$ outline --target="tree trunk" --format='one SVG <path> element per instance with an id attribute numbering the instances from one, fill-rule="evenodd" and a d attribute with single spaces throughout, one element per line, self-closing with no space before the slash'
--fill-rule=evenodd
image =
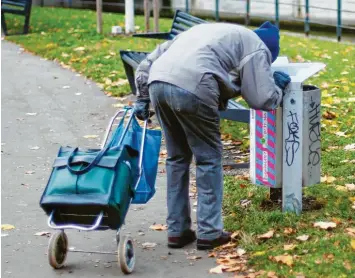
<path id="1" fill-rule="evenodd" d="M 102 26 L 102 0 L 96 0 L 96 5 L 97 21 L 97 32 L 100 34 L 102 34 L 103 29 Z"/>
<path id="2" fill-rule="evenodd" d="M 144 9 L 145 25 L 145 32 L 149 32 L 150 30 L 150 0 L 144 0 Z"/>
<path id="3" fill-rule="evenodd" d="M 153 12 L 154 16 L 154 30 L 155 32 L 159 32 L 159 0 L 153 0 L 153 4 L 154 8 Z"/>

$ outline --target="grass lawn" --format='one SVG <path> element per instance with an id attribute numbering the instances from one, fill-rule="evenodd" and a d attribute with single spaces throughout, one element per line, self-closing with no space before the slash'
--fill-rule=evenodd
<path id="1" fill-rule="evenodd" d="M 305 39 L 282 35 L 281 40 L 281 55 L 287 55 L 292 61 L 321 61 L 327 63 L 327 68 L 308 82 L 322 88 L 322 184 L 305 188 L 304 193 L 315 205 L 298 217 L 292 214 L 282 214 L 277 206 L 267 201 L 269 193 L 267 189 L 251 185 L 247 177 L 225 177 L 225 188 L 224 211 L 226 229 L 240 232 L 236 237 L 239 246 L 247 252 L 242 256 L 247 262 L 233 262 L 233 256 L 228 257 L 229 249 L 225 249 L 218 255 L 216 251 L 211 256 L 219 256 L 218 263 L 226 265 L 239 265 L 241 269 L 266 270 L 257 273 L 239 274 L 243 277 L 355 277 L 355 111 L 355 46 L 337 43 Z M 91 11 L 74 10 L 55 8 L 35 8 L 32 13 L 30 35 L 11 36 L 6 39 L 20 44 L 27 50 L 49 59 L 56 60 L 101 84 L 105 91 L 116 96 L 125 94 L 130 91 L 128 85 L 124 84 L 125 74 L 117 51 L 121 49 L 151 51 L 159 41 L 120 36 L 114 37 L 108 35 L 112 25 L 124 25 L 123 15 L 113 14 L 104 14 L 104 35 L 96 35 L 95 13 Z M 248 145 L 248 126 L 224 121 L 222 125 L 223 132 L 238 140 L 243 140 Z M 20 29 L 23 18 L 8 17 L 10 33 L 14 28 Z M 327 230 L 315 227 L 313 223 L 323 221 L 335 223 L 337 227 Z M 169 30 L 170 20 L 160 20 L 161 30 Z M 143 29 L 143 17 L 137 17 L 136 25 Z M 257 236 L 272 230 L 263 240 Z M 241 200 L 251 200 L 250 204 L 246 206 L 241 204 Z M 304 241 L 296 238 L 305 234 Z"/>

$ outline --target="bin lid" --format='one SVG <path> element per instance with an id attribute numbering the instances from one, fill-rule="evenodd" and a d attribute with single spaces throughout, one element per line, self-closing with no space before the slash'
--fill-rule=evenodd
<path id="1" fill-rule="evenodd" d="M 317 73 L 321 70 L 327 66 L 323 63 L 290 63 L 287 58 L 288 57 L 278 57 L 272 65 L 272 70 L 275 71 L 282 71 L 290 75 L 291 78 L 291 82 L 297 82 L 301 83 L 303 82 Z"/>

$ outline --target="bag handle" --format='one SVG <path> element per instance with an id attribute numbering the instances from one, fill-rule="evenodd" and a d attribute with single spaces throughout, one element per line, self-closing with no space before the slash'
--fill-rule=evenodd
<path id="1" fill-rule="evenodd" d="M 77 170 L 73 169 L 70 165 L 73 159 L 75 154 L 79 149 L 78 147 L 73 150 L 73 151 L 68 158 L 66 166 L 71 173 L 77 175 L 81 175 L 88 172 L 89 171 L 95 166 L 96 166 L 101 159 L 108 150 L 110 146 L 106 146 L 98 153 L 92 162 L 82 169 Z"/>

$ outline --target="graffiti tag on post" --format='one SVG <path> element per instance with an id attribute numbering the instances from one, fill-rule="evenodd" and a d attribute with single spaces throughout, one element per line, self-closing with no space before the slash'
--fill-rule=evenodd
<path id="1" fill-rule="evenodd" d="M 297 113 L 293 113 L 290 111 L 288 116 L 287 117 L 287 121 L 288 137 L 289 138 L 285 139 L 285 143 L 286 161 L 286 162 L 289 167 L 293 164 L 295 155 L 298 150 L 300 146 L 299 129 L 299 123 L 297 115 Z"/>
<path id="2" fill-rule="evenodd" d="M 320 152 L 321 148 L 320 145 L 321 141 L 320 136 L 321 138 L 320 131 L 321 133 L 320 124 L 320 104 L 316 104 L 311 98 L 310 108 L 312 109 L 309 112 L 309 150 L 308 165 L 312 165 L 315 166 L 319 164 L 320 162 Z"/>

